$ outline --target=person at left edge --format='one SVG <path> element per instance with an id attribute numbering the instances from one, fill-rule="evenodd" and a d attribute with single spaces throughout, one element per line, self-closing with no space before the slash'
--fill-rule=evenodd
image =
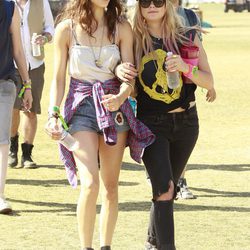
<path id="1" fill-rule="evenodd" d="M 0 43 L 0 63 L 1 61 L 0 70 L 0 214 L 9 214 L 12 212 L 12 208 L 8 201 L 5 200 L 4 192 L 7 172 L 8 154 L 11 122 L 12 116 L 12 111 L 16 93 L 15 78 L 14 71 L 15 73 L 15 68 L 13 60 L 14 59 L 18 67 L 23 81 L 24 91 L 22 98 L 23 106 L 26 110 L 30 109 L 32 105 L 31 82 L 28 74 L 23 50 L 21 44 L 20 30 L 19 26 L 20 22 L 20 17 L 13 1 L 1 0 L 0 3 L 0 32 L 1 36 Z"/>
<path id="2" fill-rule="evenodd" d="M 51 41 L 54 33 L 54 21 L 48 0 L 15 0 L 16 6 L 21 17 L 21 35 L 23 47 L 26 59 L 27 66 L 29 70 L 29 74 L 33 84 L 32 91 L 33 101 L 33 105 L 30 112 L 22 112 L 22 117 L 20 113 L 22 109 L 22 104 L 20 98 L 16 97 L 13 112 L 13 117 L 11 131 L 11 140 L 8 163 L 9 167 L 16 167 L 18 164 L 18 142 L 19 136 L 20 118 L 22 118 L 23 136 L 24 139 L 21 145 L 22 151 L 22 157 L 20 167 L 29 168 L 35 168 L 37 167 L 31 156 L 37 128 L 37 114 L 41 114 L 41 107 L 40 103 L 44 84 L 44 75 L 45 71 L 44 58 L 44 46 Z M 32 46 L 31 42 L 33 33 L 37 33 L 37 35 L 34 39 L 36 43 L 40 45 L 41 51 L 41 56 L 33 56 L 32 51 Z M 16 70 L 17 86 L 17 94 L 20 90 L 21 86 L 21 78 L 18 70 Z"/>

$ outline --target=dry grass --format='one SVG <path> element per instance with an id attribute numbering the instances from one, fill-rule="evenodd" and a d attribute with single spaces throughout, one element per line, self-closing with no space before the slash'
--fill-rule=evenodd
<path id="1" fill-rule="evenodd" d="M 249 185 L 250 177 L 249 173 L 250 165 L 250 108 L 249 104 L 250 84 L 250 16 L 248 12 L 238 13 L 231 12 L 224 14 L 222 5 L 216 4 L 201 4 L 204 20 L 209 22 L 215 27 L 209 30 L 210 34 L 204 38 L 204 43 L 214 75 L 218 98 L 214 104 L 205 103 L 205 92 L 197 89 L 197 100 L 200 117 L 200 136 L 196 147 L 190 159 L 186 176 L 191 188 L 196 195 L 198 199 L 187 201 L 176 201 L 175 206 L 176 235 L 177 249 L 184 250 L 245 250 L 250 249 L 249 232 Z M 9 170 L 6 190 L 6 194 L 15 210 L 14 216 L 0 216 L 0 250 L 12 249 L 29 250 L 33 249 L 60 250 L 80 249 L 77 232 L 75 210 L 79 189 L 73 190 L 68 186 L 63 168 L 59 163 L 56 145 L 48 139 L 43 130 L 46 119 L 46 110 L 48 106 L 48 93 L 52 75 L 52 45 L 47 49 L 47 58 L 46 85 L 43 98 L 43 114 L 39 119 L 39 127 L 35 143 L 34 159 L 40 164 L 40 168 L 36 170 Z M 120 212 L 113 244 L 113 249 L 120 250 L 142 250 L 146 234 L 148 219 L 148 212 L 150 205 L 150 188 L 146 181 L 143 167 L 131 161 L 126 152 L 120 180 Z M 98 224 L 95 232 L 94 245 L 98 250 Z"/>

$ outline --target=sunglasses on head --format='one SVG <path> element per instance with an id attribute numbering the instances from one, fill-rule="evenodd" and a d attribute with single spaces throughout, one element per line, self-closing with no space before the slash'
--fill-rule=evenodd
<path id="1" fill-rule="evenodd" d="M 139 5 L 143 8 L 148 8 L 151 4 L 152 1 L 154 5 L 156 8 L 159 8 L 163 6 L 166 2 L 166 0 L 139 0 Z"/>

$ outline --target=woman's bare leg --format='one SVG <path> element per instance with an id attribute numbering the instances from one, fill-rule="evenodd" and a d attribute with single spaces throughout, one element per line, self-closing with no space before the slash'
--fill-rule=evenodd
<path id="1" fill-rule="evenodd" d="M 114 231 L 118 215 L 118 185 L 120 169 L 122 160 L 127 138 L 127 132 L 123 132 L 118 134 L 117 144 L 113 146 L 109 146 L 105 144 L 102 137 L 100 140 L 99 154 L 100 158 L 100 170 L 102 193 L 102 203 L 100 217 L 100 246 L 111 246 L 112 238 Z"/>
<path id="2" fill-rule="evenodd" d="M 99 180 L 98 157 L 98 153 L 99 139 L 97 134 L 93 132 L 82 131 L 74 134 L 73 136 L 79 141 L 80 145 L 80 149 L 74 152 L 74 157 L 77 165 L 81 183 L 81 189 L 77 207 L 77 211 L 78 229 L 82 248 L 90 247 L 92 246 L 92 242 L 95 223 L 96 213 L 96 203 L 98 195 L 99 189 Z"/>

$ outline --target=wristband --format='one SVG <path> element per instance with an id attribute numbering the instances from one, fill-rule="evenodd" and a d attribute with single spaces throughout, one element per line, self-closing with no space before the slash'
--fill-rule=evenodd
<path id="1" fill-rule="evenodd" d="M 53 106 L 52 109 L 52 111 L 57 112 L 55 113 L 60 113 L 60 108 L 57 106 Z"/>
<path id="2" fill-rule="evenodd" d="M 20 91 L 18 95 L 19 98 L 22 98 L 26 89 L 31 90 L 31 84 L 26 84 L 25 86 L 24 84 Z M 30 83 L 32 82 L 30 81 L 29 81 Z"/>
<path id="3" fill-rule="evenodd" d="M 198 68 L 198 66 L 194 66 L 192 70 L 193 77 L 194 76 L 198 75 L 197 74 Z"/>
<path id="4" fill-rule="evenodd" d="M 198 68 L 199 67 L 189 64 L 188 65 L 189 69 L 187 73 L 183 73 L 184 76 L 188 78 L 191 78 L 197 74 Z"/>
<path id="5" fill-rule="evenodd" d="M 188 78 L 191 78 L 193 76 L 192 71 L 192 67 L 194 67 L 190 64 L 188 64 L 188 72 L 187 73 L 183 73 L 184 76 Z"/>
<path id="6" fill-rule="evenodd" d="M 64 119 L 60 113 L 60 108 L 57 106 L 53 106 L 52 111 L 54 112 L 53 114 L 55 118 L 55 116 L 59 117 L 57 119 L 59 118 L 62 124 L 63 127 L 67 132 L 69 128 Z"/>
<path id="7" fill-rule="evenodd" d="M 25 86 L 23 86 L 20 91 L 18 95 L 19 98 L 22 98 L 25 91 Z"/>
<path id="8" fill-rule="evenodd" d="M 31 85 L 29 84 L 27 84 L 22 87 L 25 87 L 25 89 L 31 89 Z"/>

